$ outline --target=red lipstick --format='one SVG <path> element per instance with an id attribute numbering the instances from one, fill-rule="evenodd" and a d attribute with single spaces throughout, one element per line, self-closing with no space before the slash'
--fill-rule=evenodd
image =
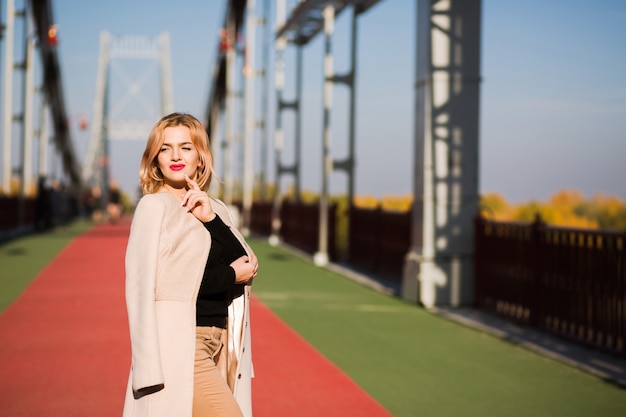
<path id="1" fill-rule="evenodd" d="M 185 165 L 183 164 L 173 164 L 168 167 L 173 171 L 179 171 L 185 168 Z"/>

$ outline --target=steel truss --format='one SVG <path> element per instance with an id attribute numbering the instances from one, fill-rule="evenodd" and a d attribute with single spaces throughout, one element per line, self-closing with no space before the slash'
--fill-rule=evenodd
<path id="1" fill-rule="evenodd" d="M 82 184 L 78 160 L 75 155 L 68 124 L 63 92 L 62 77 L 55 44 L 51 40 L 49 31 L 55 26 L 50 0 L 36 0 L 24 1 L 24 8 L 16 11 L 14 0 L 6 0 L 6 22 L 4 26 L 4 77 L 3 161 L 2 188 L 9 193 L 11 173 L 11 144 L 13 137 L 13 126 L 17 121 L 21 126 L 21 160 L 20 173 L 21 187 L 20 196 L 29 193 L 33 184 L 33 137 L 37 133 L 34 127 L 34 119 L 35 95 L 38 90 L 42 93 L 41 100 L 39 135 L 39 164 L 37 171 L 40 176 L 46 176 L 47 147 L 48 143 L 47 116 L 49 111 L 52 125 L 52 139 L 61 160 L 63 170 L 73 189 L 78 190 Z M 14 23 L 16 18 L 24 19 L 24 42 L 25 54 L 24 61 L 19 63 L 14 62 Z M 23 72 L 23 100 L 21 112 L 14 115 L 13 98 L 14 70 Z M 38 51 L 43 74 L 40 88 L 35 87 L 34 72 L 36 51 Z"/>
<path id="2" fill-rule="evenodd" d="M 100 39 L 100 51 L 91 134 L 83 166 L 83 179 L 92 185 L 97 185 L 101 187 L 106 202 L 109 177 L 109 140 L 146 140 L 151 129 L 157 118 L 173 111 L 173 107 L 169 46 L 169 36 L 166 32 L 156 37 L 142 36 L 113 36 L 107 32 L 102 32 Z M 143 94 L 146 82 L 157 77 L 161 93 L 156 101 Z M 123 94 L 114 103 L 110 103 L 113 80 L 121 80 L 124 85 Z M 120 63 L 126 61 L 142 64 L 140 76 L 132 75 Z"/>
<path id="3" fill-rule="evenodd" d="M 417 0 L 417 32 L 415 105 L 412 243 L 405 260 L 402 297 L 429 307 L 439 305 L 467 305 L 473 301 L 473 231 L 472 220 L 478 209 L 478 120 L 479 113 L 481 0 Z M 356 22 L 358 15 L 370 9 L 379 0 L 302 0 L 293 8 L 289 17 L 285 17 L 285 0 L 276 0 L 275 79 L 277 113 L 274 134 L 274 148 L 276 171 L 271 243 L 279 243 L 280 176 L 287 174 L 295 175 L 298 189 L 300 167 L 299 142 L 295 144 L 296 155 L 294 166 L 280 164 L 283 141 L 281 113 L 286 110 L 296 111 L 296 141 L 299 141 L 299 110 L 302 97 L 296 85 L 296 99 L 288 101 L 283 96 L 285 64 L 284 50 L 289 43 L 299 47 L 295 79 L 299 81 L 301 48 L 321 32 L 325 36 L 322 182 L 320 194 L 319 248 L 313 259 L 317 265 L 328 263 L 327 211 L 329 174 L 336 169 L 345 170 L 348 176 L 348 193 L 351 202 L 354 195 L 354 148 L 356 53 Z M 330 145 L 330 111 L 332 107 L 332 92 L 335 84 L 342 84 L 351 89 L 349 155 L 344 161 L 332 160 Z M 335 17 L 349 7 L 353 9 L 352 40 L 352 67 L 347 74 L 334 74 L 331 41 Z M 207 114 L 210 129 L 214 128 L 217 113 L 229 97 L 227 53 L 222 53 L 215 73 L 212 96 Z M 246 6 L 244 1 L 230 1 L 226 26 L 236 31 L 242 21 Z"/>

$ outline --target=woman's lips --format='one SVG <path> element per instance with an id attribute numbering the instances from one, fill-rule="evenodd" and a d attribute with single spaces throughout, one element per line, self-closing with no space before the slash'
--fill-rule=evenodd
<path id="1" fill-rule="evenodd" d="M 169 166 L 172 171 L 179 171 L 185 168 L 185 165 L 183 164 L 173 164 Z"/>

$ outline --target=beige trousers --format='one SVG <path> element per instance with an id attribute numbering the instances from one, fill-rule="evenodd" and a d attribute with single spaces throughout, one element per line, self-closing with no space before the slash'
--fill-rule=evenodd
<path id="1" fill-rule="evenodd" d="M 193 417 L 209 417 L 213 416 L 228 417 L 244 417 L 223 375 L 226 375 L 227 352 L 225 346 L 227 335 L 226 330 L 216 327 L 196 327 L 196 341 L 194 387 L 193 410 Z"/>

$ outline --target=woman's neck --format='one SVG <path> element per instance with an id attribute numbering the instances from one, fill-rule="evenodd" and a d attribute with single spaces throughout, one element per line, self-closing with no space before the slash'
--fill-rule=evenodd
<path id="1" fill-rule="evenodd" d="M 178 199 L 181 199 L 187 190 L 184 186 L 180 186 L 169 184 L 164 184 L 162 188 L 174 196 Z"/>

